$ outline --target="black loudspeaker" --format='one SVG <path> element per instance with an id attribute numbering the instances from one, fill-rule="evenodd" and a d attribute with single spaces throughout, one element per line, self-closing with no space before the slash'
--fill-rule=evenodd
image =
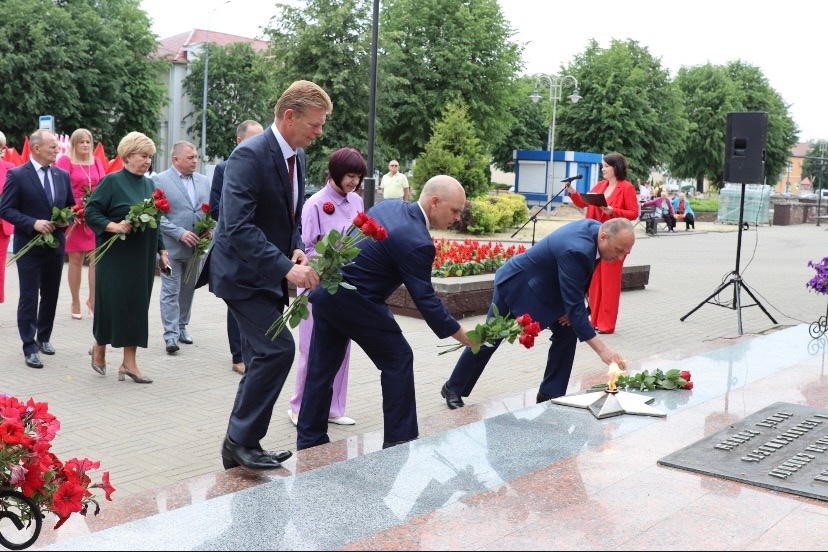
<path id="1" fill-rule="evenodd" d="M 765 158 L 767 139 L 768 116 L 767 112 L 729 112 L 727 116 L 726 143 L 724 175 L 724 182 L 760 184 L 764 183 L 765 173 Z"/>

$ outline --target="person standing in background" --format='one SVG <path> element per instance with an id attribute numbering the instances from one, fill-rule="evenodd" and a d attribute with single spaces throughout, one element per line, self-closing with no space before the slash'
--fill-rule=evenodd
<path id="1" fill-rule="evenodd" d="M 328 163 L 328 177 L 325 187 L 308 199 L 303 208 L 302 221 L 302 239 L 305 245 L 306 255 L 310 258 L 318 254 L 315 250 L 315 245 L 332 229 L 343 233 L 347 231 L 356 215 L 364 209 L 363 199 L 357 194 L 367 170 L 366 163 L 360 152 L 354 148 L 347 147 L 336 150 L 331 156 Z M 312 305 L 308 304 L 309 317 L 299 323 L 299 357 L 295 379 L 295 387 L 288 412 L 291 421 L 296 425 L 302 400 L 308 365 L 309 350 L 313 325 Z M 353 425 L 356 421 L 344 415 L 346 402 L 349 362 L 351 345 L 349 341 L 341 365 L 333 381 L 333 393 L 331 401 L 328 422 L 340 425 Z M 297 295 L 301 294 L 303 290 L 297 288 Z"/>
<path id="2" fill-rule="evenodd" d="M 389 164 L 389 172 L 384 175 L 381 180 L 380 187 L 382 191 L 384 199 L 402 199 L 408 202 L 410 190 L 408 181 L 406 175 L 399 172 L 399 164 L 397 160 L 391 160 Z"/>
<path id="3" fill-rule="evenodd" d="M 39 369 L 44 367 L 37 351 L 47 355 L 54 355 L 56 351 L 50 341 L 52 333 L 64 261 L 65 227 L 59 227 L 50 222 L 53 206 L 62 209 L 75 205 L 68 173 L 54 166 L 58 151 L 57 137 L 49 130 L 41 129 L 34 132 L 29 139 L 31 150 L 30 161 L 8 171 L 0 203 L 0 217 L 14 224 L 14 249 L 15 253 L 39 234 L 52 234 L 58 243 L 56 247 L 33 247 L 16 261 L 19 281 L 19 299 L 17 313 L 18 328 L 23 345 L 25 364 L 29 367 Z"/>
<path id="4" fill-rule="evenodd" d="M 198 161 L 198 153 L 194 145 L 183 140 L 173 144 L 171 155 L 173 165 L 167 170 L 152 177 L 156 187 L 164 192 L 172 209 L 161 218 L 159 227 L 170 259 L 170 272 L 161 272 L 160 311 L 164 332 L 163 336 L 166 352 L 171 355 L 179 350 L 178 342 L 192 344 L 193 340 L 186 328 L 190 320 L 196 278 L 185 279 L 186 270 L 195 253 L 195 248 L 200 238 L 195 232 L 195 224 L 207 215 L 201 207 L 209 202 L 210 184 L 205 176 L 195 171 Z"/>
<path id="5" fill-rule="evenodd" d="M 228 307 L 226 320 L 228 340 L 231 356 L 232 365 L 231 369 L 242 376 L 246 370 L 246 364 L 243 359 L 242 350 L 242 338 L 237 323 Z M 214 171 L 210 195 L 210 211 L 214 220 L 218 221 L 220 209 L 219 209 L 227 160 L 217 164 Z M 236 138 L 236 146 L 248 138 L 264 132 L 261 124 L 253 120 L 246 120 L 237 127 Z"/>
<path id="6" fill-rule="evenodd" d="M 70 176 L 75 203 L 81 205 L 86 194 L 91 193 L 106 173 L 101 161 L 93 155 L 94 148 L 91 131 L 80 127 L 72 133 L 70 140 L 70 149 L 69 154 L 58 159 L 55 165 L 67 171 Z M 82 320 L 80 297 L 80 289 L 84 257 L 87 253 L 95 249 L 95 233 L 84 223 L 76 224 L 66 242 L 66 251 L 68 255 L 68 280 L 71 296 L 71 319 Z M 88 297 L 86 301 L 87 311 L 90 315 L 94 312 L 95 282 L 95 270 L 94 263 L 89 263 L 88 272 Z"/>
<path id="7" fill-rule="evenodd" d="M 567 183 L 567 190 L 574 204 L 580 208 L 587 207 L 586 217 L 602 223 L 613 218 L 622 217 L 632 221 L 639 217 L 639 205 L 635 187 L 627 180 L 628 168 L 626 160 L 622 154 L 615 152 L 604 155 L 602 166 L 602 174 L 604 178 L 591 189 L 589 193 L 602 193 L 606 199 L 607 207 L 587 206 L 578 192 Z M 600 263 L 593 276 L 588 296 L 591 313 L 591 320 L 596 331 L 601 334 L 611 334 L 615 332 L 620 300 L 624 257 L 614 261 Z"/>
<path id="8" fill-rule="evenodd" d="M 12 236 L 14 227 L 11 223 L 5 220 L 0 220 L 0 304 L 4 303 L 5 271 L 8 248 L 11 236 Z M 2 194 L 8 170 L 13 169 L 14 165 L 3 160 L 2 157 L 5 152 L 6 146 L 6 136 L 0 131 L 0 196 Z"/>

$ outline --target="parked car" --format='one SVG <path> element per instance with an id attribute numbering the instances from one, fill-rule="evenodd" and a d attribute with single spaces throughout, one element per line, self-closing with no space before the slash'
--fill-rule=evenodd
<path id="1" fill-rule="evenodd" d="M 324 184 L 307 183 L 306 181 L 305 185 L 304 200 L 308 199 L 317 192 L 324 188 Z"/>

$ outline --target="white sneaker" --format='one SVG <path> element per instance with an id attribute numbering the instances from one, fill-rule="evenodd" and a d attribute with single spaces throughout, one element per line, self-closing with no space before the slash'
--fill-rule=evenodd
<path id="1" fill-rule="evenodd" d="M 290 419 L 294 426 L 297 426 L 298 422 L 298 413 L 295 412 L 290 409 L 287 412 Z"/>
<path id="2" fill-rule="evenodd" d="M 355 420 L 351 418 L 344 416 L 337 417 L 329 417 L 328 422 L 339 425 L 355 425 Z"/>

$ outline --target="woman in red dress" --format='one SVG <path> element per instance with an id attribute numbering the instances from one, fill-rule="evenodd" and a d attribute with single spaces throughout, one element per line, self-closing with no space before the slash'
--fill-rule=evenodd
<path id="1" fill-rule="evenodd" d="M 606 199 L 607 207 L 588 206 L 582 199 L 579 193 L 567 185 L 569 194 L 574 204 L 580 208 L 587 207 L 586 217 L 596 220 L 602 223 L 612 218 L 623 217 L 633 221 L 639 216 L 639 207 L 635 187 L 627 180 L 628 168 L 626 160 L 622 154 L 613 152 L 604 156 L 602 166 L 602 174 L 604 178 L 591 189 L 589 193 L 603 193 Z M 598 333 L 612 334 L 615 330 L 620 300 L 623 266 L 623 260 L 611 262 L 600 262 L 595 270 L 588 293 L 592 324 Z"/>
<path id="2" fill-rule="evenodd" d="M 105 170 L 101 161 L 94 157 L 92 136 L 89 130 L 81 128 L 74 131 L 71 136 L 69 154 L 58 159 L 55 165 L 69 172 L 76 205 L 81 205 L 86 194 L 91 192 L 105 175 Z M 66 250 L 69 259 L 68 282 L 72 298 L 71 309 L 71 318 L 78 320 L 82 319 L 80 300 L 80 287 L 84 256 L 96 247 L 95 234 L 84 224 L 78 224 L 72 230 L 66 241 Z M 88 269 L 89 294 L 86 303 L 90 315 L 94 310 L 94 302 L 95 270 L 91 263 Z"/>

